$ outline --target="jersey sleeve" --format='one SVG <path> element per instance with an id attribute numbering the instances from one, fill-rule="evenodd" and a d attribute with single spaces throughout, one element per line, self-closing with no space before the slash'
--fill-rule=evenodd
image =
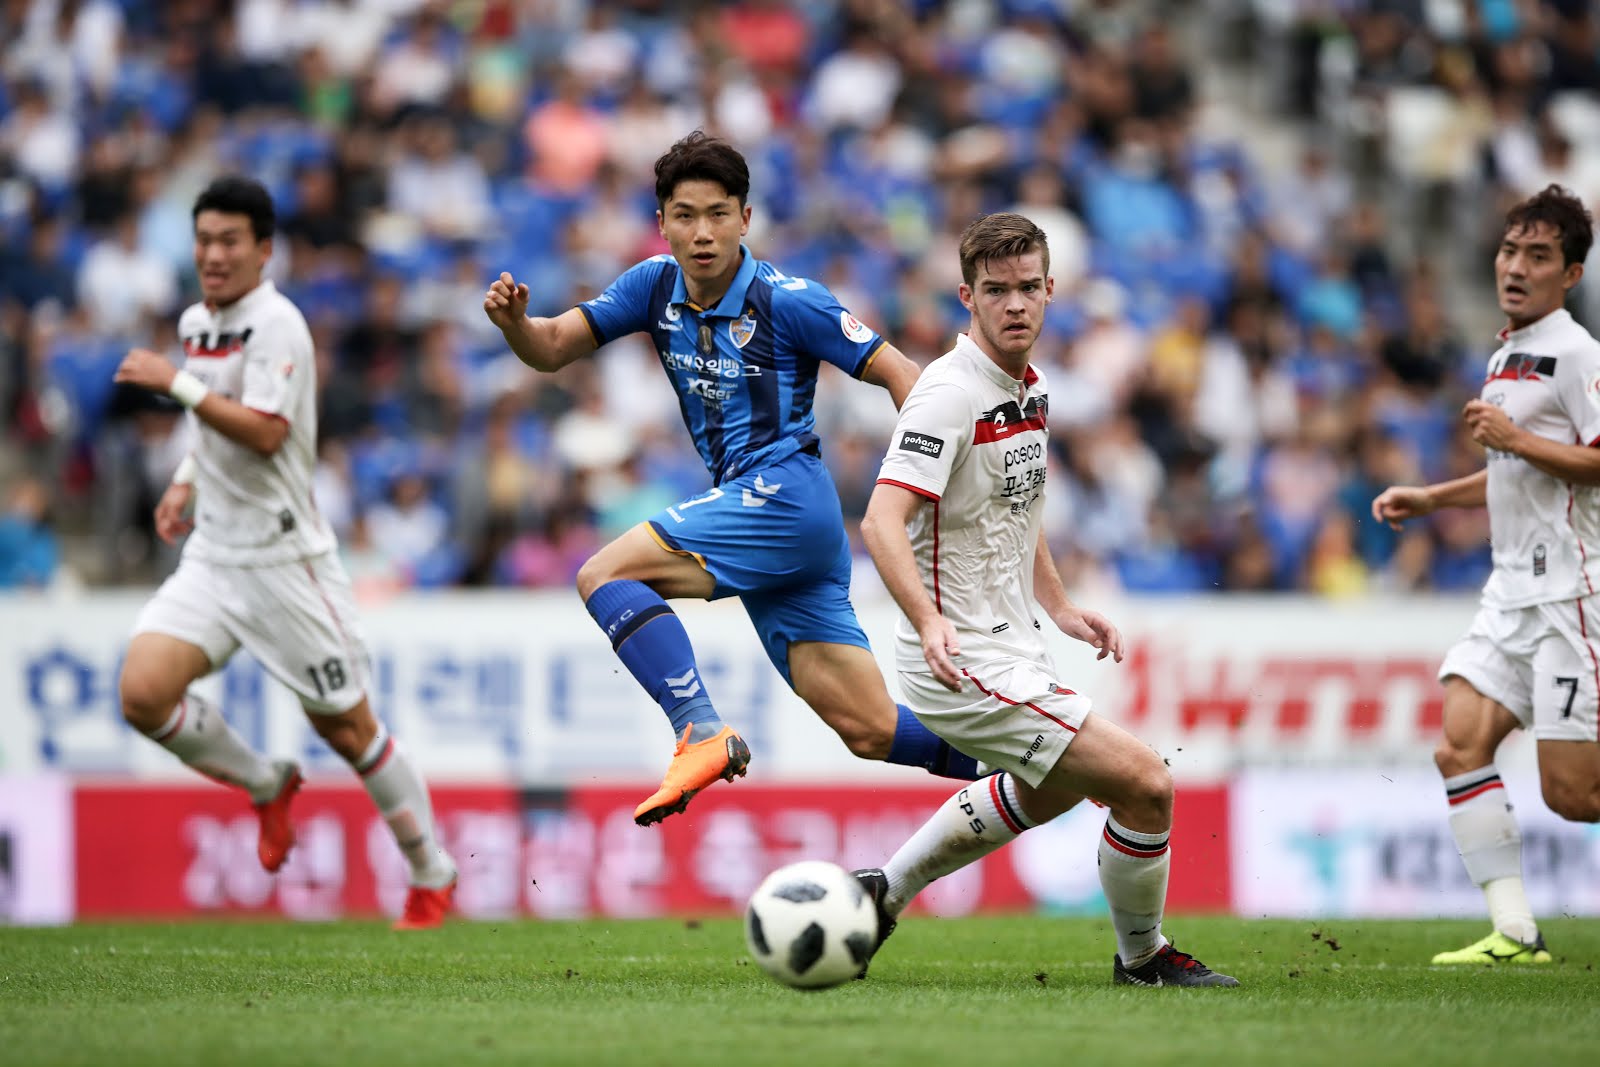
<path id="1" fill-rule="evenodd" d="M 942 497 L 956 462 L 971 446 L 975 425 L 970 398 L 954 382 L 923 382 L 915 386 L 903 405 L 879 473 L 878 482 L 900 486 L 935 501 Z"/>
<path id="2" fill-rule="evenodd" d="M 1562 357 L 1558 363 L 1556 379 L 1559 401 L 1563 410 L 1572 422 L 1578 443 L 1590 446 L 1600 445 L 1600 345 L 1587 345 L 1570 355 Z"/>
<path id="3" fill-rule="evenodd" d="M 245 340 L 243 386 L 240 403 L 255 411 L 284 418 L 294 409 L 298 390 L 309 388 L 314 376 L 313 344 L 306 323 L 297 315 L 274 318 L 251 332 Z"/>
<path id="4" fill-rule="evenodd" d="M 774 303 L 781 309 L 780 324 L 788 334 L 794 347 L 820 361 L 833 364 L 855 378 L 863 377 L 874 358 L 886 343 L 878 333 L 857 319 L 841 305 L 827 288 L 807 279 L 778 276 L 768 280 L 785 295 Z"/>
<path id="5" fill-rule="evenodd" d="M 577 305 L 589 326 L 598 347 L 624 336 L 649 329 L 649 302 L 651 294 L 669 257 L 653 257 L 631 267 L 616 279 L 600 296 Z"/>

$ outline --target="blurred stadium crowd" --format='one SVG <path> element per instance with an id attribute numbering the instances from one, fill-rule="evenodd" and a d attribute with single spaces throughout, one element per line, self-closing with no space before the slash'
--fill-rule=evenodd
<path id="1" fill-rule="evenodd" d="M 154 580 L 174 559 L 151 535 L 149 512 L 187 445 L 174 406 L 112 389 L 112 369 L 130 344 L 173 351 L 175 315 L 193 296 L 189 204 L 210 176 L 234 168 L 266 180 L 280 208 L 273 277 L 304 311 L 317 339 L 322 401 L 318 503 L 339 531 L 357 584 L 373 588 L 452 585 L 561 586 L 606 538 L 707 483 L 646 340 L 624 340 L 554 377 L 518 365 L 480 311 L 486 282 L 504 268 L 532 285 L 535 313 L 560 313 L 663 245 L 654 229 L 651 161 L 696 126 L 730 137 L 752 161 L 755 253 L 823 284 L 915 359 L 936 358 L 963 324 L 955 236 L 977 213 L 1011 207 L 1048 231 L 1058 295 L 1038 357 L 1051 379 L 1054 468 L 1047 527 L 1070 585 L 1141 591 L 1475 589 L 1488 572 L 1486 518 L 1445 512 L 1399 537 L 1369 520 L 1368 502 L 1386 484 L 1465 473 L 1483 462 L 1455 415 L 1478 385 L 1497 321 L 1487 278 L 1501 210 L 1553 179 L 1600 204 L 1600 16 L 1585 0 L 856 0 L 675 3 L 670 0 L 0 0 L 0 472 L 8 489 L 0 524 L 0 586 Z M 818 420 L 849 519 L 862 512 L 894 414 L 882 393 L 829 373 L 819 389 Z"/>

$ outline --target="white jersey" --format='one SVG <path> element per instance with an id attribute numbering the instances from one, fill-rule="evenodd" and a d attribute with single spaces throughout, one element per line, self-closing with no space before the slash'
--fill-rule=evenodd
<path id="1" fill-rule="evenodd" d="M 954 350 L 931 363 L 903 404 L 878 480 L 906 488 L 934 502 L 919 510 L 908 531 L 926 589 L 938 609 L 956 628 L 964 664 L 1021 658 L 1048 665 L 1050 661 L 1034 613 L 1034 555 L 1041 528 L 1047 457 L 1047 396 L 1045 379 L 1030 368 L 1023 383 L 1012 378 L 963 333 Z M 903 672 L 928 673 L 918 634 L 903 614 L 897 629 L 897 668 Z"/>
<path id="2" fill-rule="evenodd" d="M 284 419 L 290 430 L 282 446 L 268 459 L 232 441 L 194 416 L 196 477 L 195 530 L 185 545 L 184 555 L 213 563 L 237 566 L 269 566 L 313 557 L 335 549 L 335 536 L 315 508 L 312 489 L 317 434 L 316 371 L 311 333 L 300 311 L 267 280 L 237 301 L 215 310 L 200 302 L 186 309 L 178 323 L 186 358 L 185 368 L 214 392 L 254 410 Z"/>
<path id="3" fill-rule="evenodd" d="M 1483 594 L 1484 604 L 1506 610 L 1579 598 L 1600 590 L 1600 488 L 1574 485 L 1546 474 L 1514 454 L 1488 451 L 1487 501 L 1493 549 L 1493 570 Z M 1516 425 L 1547 439 L 1569 444 L 1600 445 L 1600 344 L 1562 308 L 1526 327 L 1502 334 L 1503 345 L 1490 359 L 1481 399 L 1502 407 Z"/>

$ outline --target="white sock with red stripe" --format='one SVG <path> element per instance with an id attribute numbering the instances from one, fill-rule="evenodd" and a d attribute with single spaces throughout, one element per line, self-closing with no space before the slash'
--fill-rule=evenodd
<path id="1" fill-rule="evenodd" d="M 1538 939 L 1538 931 L 1523 885 L 1520 829 L 1498 772 L 1493 764 L 1444 779 L 1450 814 L 1450 827 L 1468 873 L 1474 883 L 1483 889 L 1494 928 L 1505 936 L 1529 945 Z"/>
<path id="2" fill-rule="evenodd" d="M 431 802 L 425 783 L 388 731 L 381 724 L 374 739 L 354 766 L 364 785 L 388 825 L 411 869 L 411 885 L 442 889 L 456 876 L 456 867 L 452 859 L 437 842 Z"/>
<path id="3" fill-rule="evenodd" d="M 1108 903 L 1121 959 L 1125 968 L 1138 967 L 1153 957 L 1166 942 L 1161 931 L 1170 867 L 1169 833 L 1142 833 L 1123 826 L 1109 815 L 1098 847 L 1098 867 L 1101 884 Z"/>
<path id="4" fill-rule="evenodd" d="M 1011 774 L 1002 772 L 980 780 L 952 795 L 906 842 L 883 867 L 889 886 L 884 905 L 891 914 L 899 914 L 922 889 L 937 879 L 951 873 L 991 853 L 1034 825 L 1021 811 Z"/>
<path id="5" fill-rule="evenodd" d="M 207 700 L 193 693 L 186 693 L 165 724 L 145 735 L 166 748 L 186 764 L 215 780 L 244 789 L 257 804 L 269 800 L 281 784 L 281 775 L 268 758 L 252 750 Z"/>

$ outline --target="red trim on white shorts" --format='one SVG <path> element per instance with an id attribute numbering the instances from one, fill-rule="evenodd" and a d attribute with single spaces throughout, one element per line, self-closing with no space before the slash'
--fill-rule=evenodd
<path id="1" fill-rule="evenodd" d="M 355 651 L 341 619 L 320 581 L 310 561 L 304 561 L 303 566 L 306 572 L 329 614 L 340 637 L 351 671 L 354 672 L 358 666 L 356 662 Z"/>
<path id="2" fill-rule="evenodd" d="M 992 697 L 1012 706 L 1025 706 L 1074 734 L 1078 732 L 1078 728 L 1072 726 L 1029 701 L 1020 701 L 1013 700 L 998 692 L 986 689 L 979 679 L 969 673 L 966 669 L 962 669 L 962 674 L 971 680 L 984 695 Z"/>
<path id="3" fill-rule="evenodd" d="M 1594 646 L 1587 633 L 1586 618 L 1583 607 L 1583 599 L 1579 598 L 1576 602 L 1581 635 L 1584 640 L 1585 647 L 1589 654 L 1593 671 L 1597 694 L 1600 694 L 1600 659 L 1597 655 Z M 1597 740 L 1600 740 L 1600 727 L 1597 727 Z"/>

